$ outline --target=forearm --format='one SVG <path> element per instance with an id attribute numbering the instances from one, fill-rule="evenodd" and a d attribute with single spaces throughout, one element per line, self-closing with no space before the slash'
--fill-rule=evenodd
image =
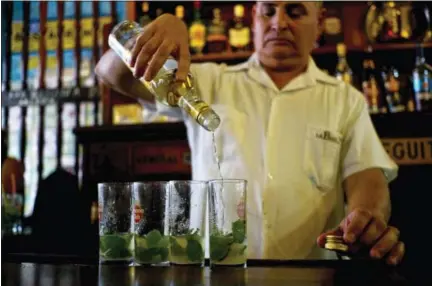
<path id="1" fill-rule="evenodd" d="M 348 212 L 350 212 L 357 208 L 365 209 L 371 212 L 372 214 L 377 215 L 387 221 L 389 220 L 391 213 L 391 205 L 388 184 L 383 172 L 379 169 L 370 169 L 352 175 L 345 180 L 344 185 L 347 200 Z"/>
<path id="2" fill-rule="evenodd" d="M 152 95 L 144 86 L 139 80 L 135 78 L 130 70 L 123 62 L 120 57 L 116 55 L 114 51 L 110 50 L 103 55 L 97 64 L 95 71 L 100 81 L 102 81 L 104 84 L 122 94 L 132 97 L 136 99 L 142 99 L 151 102 L 155 101 Z"/>

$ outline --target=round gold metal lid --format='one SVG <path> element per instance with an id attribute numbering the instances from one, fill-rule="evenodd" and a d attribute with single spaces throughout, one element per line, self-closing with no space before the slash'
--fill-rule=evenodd
<path id="1" fill-rule="evenodd" d="M 324 247 L 329 250 L 344 252 L 347 252 L 348 250 L 348 245 L 345 244 L 342 236 L 336 235 L 327 235 L 326 238 L 326 242 Z"/>

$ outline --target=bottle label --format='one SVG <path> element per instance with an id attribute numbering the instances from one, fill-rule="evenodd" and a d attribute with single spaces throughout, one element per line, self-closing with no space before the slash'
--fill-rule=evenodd
<path id="1" fill-rule="evenodd" d="M 80 40 L 81 48 L 93 48 L 94 38 L 95 34 L 94 27 L 94 23 L 93 18 L 85 18 L 81 20 L 81 27 Z"/>
<path id="2" fill-rule="evenodd" d="M 201 48 L 205 46 L 205 26 L 201 24 L 193 24 L 190 28 L 190 46 L 193 48 Z"/>
<path id="3" fill-rule="evenodd" d="M 324 30 L 326 34 L 332 35 L 336 35 L 341 33 L 341 22 L 339 18 L 333 17 L 328 17 L 330 18 L 326 18 L 324 22 Z"/>
<path id="4" fill-rule="evenodd" d="M 62 40 L 63 49 L 73 49 L 75 48 L 76 30 L 75 24 L 75 20 L 71 19 L 66 19 L 64 20 L 63 21 L 63 42 Z"/>
<path id="5" fill-rule="evenodd" d="M 213 25 L 209 27 L 209 31 L 207 39 L 208 42 L 217 41 L 225 41 L 226 39 L 225 30 L 223 25 Z"/>
<path id="6" fill-rule="evenodd" d="M 144 212 L 142 208 L 138 205 L 135 205 L 134 208 L 134 221 L 135 223 L 139 223 L 143 218 L 144 216 Z"/>
<path id="7" fill-rule="evenodd" d="M 11 45 L 11 52 L 22 52 L 23 48 L 23 23 L 21 22 L 13 22 L 12 25 L 12 33 L 11 40 L 12 38 Z"/>
<path id="8" fill-rule="evenodd" d="M 110 24 L 111 24 L 112 20 L 112 17 L 110 16 L 103 16 L 98 18 L 98 29 L 97 33 L 98 41 L 98 46 L 101 47 L 103 46 L 103 30 L 105 25 Z"/>
<path id="9" fill-rule="evenodd" d="M 249 44 L 250 38 L 250 32 L 249 28 L 245 27 L 244 27 L 240 29 L 235 29 L 233 28 L 229 30 L 229 39 L 231 46 L 238 48 L 244 47 L 245 46 Z"/>
<path id="10" fill-rule="evenodd" d="M 420 92 L 421 88 L 421 83 L 420 78 L 418 73 L 414 73 L 413 76 L 413 86 L 414 92 Z"/>

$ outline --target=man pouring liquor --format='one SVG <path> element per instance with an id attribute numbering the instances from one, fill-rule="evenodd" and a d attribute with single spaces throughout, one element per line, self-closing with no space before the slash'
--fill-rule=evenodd
<path id="1" fill-rule="evenodd" d="M 178 61 L 177 80 L 184 81 L 189 71 L 194 76 L 197 90 L 201 98 L 212 107 L 221 118 L 221 123 L 214 134 L 223 176 L 230 178 L 242 178 L 248 181 L 247 205 L 248 227 L 248 258 L 261 259 L 322 259 L 334 257 L 334 253 L 323 249 L 327 235 L 341 235 L 353 254 L 362 249 L 373 259 L 383 259 L 389 264 L 398 264 L 405 254 L 404 244 L 399 239 L 399 231 L 388 224 L 391 208 L 388 183 L 397 176 L 397 167 L 384 150 L 373 126 L 362 94 L 349 85 L 324 73 L 315 64 L 311 52 L 320 33 L 322 16 L 320 5 L 316 2 L 296 2 L 262 1 L 253 6 L 254 53 L 247 62 L 233 66 L 219 65 L 214 63 L 190 64 L 187 26 L 173 15 L 165 14 L 151 22 L 138 37 L 132 50 L 130 65 L 135 69 L 133 74 L 113 51 L 107 52 L 97 65 L 96 72 L 104 83 L 126 95 L 134 97 L 161 113 L 184 120 L 191 149 L 193 180 L 209 180 L 219 177 L 217 163 L 213 156 L 212 133 L 205 130 L 178 108 L 168 108 L 158 103 L 137 79 L 143 77 L 150 81 L 170 55 Z"/>

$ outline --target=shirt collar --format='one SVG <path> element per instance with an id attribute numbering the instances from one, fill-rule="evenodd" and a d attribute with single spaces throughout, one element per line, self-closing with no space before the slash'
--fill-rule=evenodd
<path id="1" fill-rule="evenodd" d="M 309 59 L 308 67 L 306 71 L 295 78 L 284 87 L 280 90 L 279 90 L 260 64 L 258 57 L 255 51 L 246 62 L 236 65 L 227 67 L 226 72 L 234 71 L 232 72 L 244 70 L 247 71 L 250 78 L 263 85 L 279 93 L 282 92 L 298 90 L 314 86 L 316 85 L 317 81 L 333 85 L 341 83 L 335 78 L 328 75 L 322 71 L 316 66 L 315 62 L 311 56 Z"/>

